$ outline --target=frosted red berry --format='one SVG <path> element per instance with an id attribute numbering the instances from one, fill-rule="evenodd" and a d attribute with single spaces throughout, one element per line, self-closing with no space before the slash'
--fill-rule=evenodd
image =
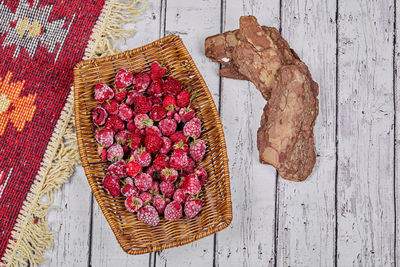
<path id="1" fill-rule="evenodd" d="M 118 113 L 119 102 L 114 99 L 111 100 L 106 102 L 102 104 L 102 107 L 106 110 L 109 115 L 117 115 Z"/>
<path id="2" fill-rule="evenodd" d="M 102 184 L 105 190 L 110 194 L 115 197 L 120 195 L 120 189 L 119 178 L 115 176 L 109 175 L 103 179 Z"/>
<path id="3" fill-rule="evenodd" d="M 158 62 L 153 62 L 150 67 L 150 75 L 152 80 L 158 80 L 162 78 L 162 77 L 166 75 L 167 70 L 164 68 L 162 68 Z"/>
<path id="4" fill-rule="evenodd" d="M 154 105 L 151 110 L 150 113 L 150 118 L 154 121 L 159 121 L 165 118 L 167 113 L 166 109 L 163 106 L 159 105 Z"/>
<path id="5" fill-rule="evenodd" d="M 127 175 L 131 177 L 135 177 L 137 175 L 142 172 L 142 166 L 137 162 L 132 160 L 127 163 L 126 164 L 126 171 Z"/>
<path id="6" fill-rule="evenodd" d="M 124 203 L 127 210 L 131 212 L 136 212 L 143 206 L 143 202 L 140 198 L 132 196 L 130 196 L 126 198 Z"/>
<path id="7" fill-rule="evenodd" d="M 175 191 L 173 196 L 173 200 L 178 202 L 182 204 L 185 202 L 188 195 L 188 194 L 183 191 L 183 190 L 179 188 Z"/>
<path id="8" fill-rule="evenodd" d="M 170 198 L 172 197 L 176 189 L 175 185 L 171 183 L 163 181 L 163 182 L 160 183 L 160 190 L 161 192 L 165 197 Z"/>
<path id="9" fill-rule="evenodd" d="M 159 154 L 154 158 L 153 163 L 153 165 L 156 171 L 159 172 L 160 172 L 165 168 L 169 166 L 169 157 L 164 154 Z"/>
<path id="10" fill-rule="evenodd" d="M 197 139 L 190 144 L 190 150 L 189 148 L 190 154 L 190 155 L 194 161 L 199 162 L 201 162 L 203 159 L 205 154 L 206 148 L 206 146 L 205 141 L 198 139 Z"/>
<path id="11" fill-rule="evenodd" d="M 151 110 L 152 106 L 152 104 L 150 100 L 147 97 L 143 96 L 136 96 L 138 97 L 134 98 L 134 111 L 138 114 L 143 114 L 147 113 Z"/>
<path id="12" fill-rule="evenodd" d="M 162 87 L 162 88 L 164 92 L 169 94 L 176 95 L 180 92 L 182 88 L 182 84 L 176 79 L 171 77 L 167 77 Z"/>
<path id="13" fill-rule="evenodd" d="M 145 173 L 141 173 L 134 178 L 134 183 L 135 185 L 139 190 L 143 192 L 148 190 L 151 188 L 152 182 L 152 177 L 149 175 Z"/>
<path id="14" fill-rule="evenodd" d="M 187 107 L 180 109 L 178 113 L 181 119 L 181 121 L 185 123 L 189 121 L 193 118 L 194 118 L 195 114 L 194 109 L 190 107 Z"/>
<path id="15" fill-rule="evenodd" d="M 185 193 L 192 194 L 196 194 L 200 191 L 201 187 L 200 182 L 198 178 L 195 174 L 190 174 L 183 180 L 181 185 L 180 187 Z"/>
<path id="16" fill-rule="evenodd" d="M 95 108 L 92 113 L 92 119 L 95 125 L 100 126 L 104 125 L 108 116 L 108 114 L 106 110 L 103 107 L 99 106 Z"/>
<path id="17" fill-rule="evenodd" d="M 110 100 L 114 97 L 114 91 L 107 85 L 103 83 L 98 83 L 94 88 L 95 98 L 98 102 L 102 102 Z"/>
<path id="18" fill-rule="evenodd" d="M 155 195 L 152 200 L 152 203 L 155 209 L 157 210 L 158 214 L 162 215 L 164 212 L 165 208 L 168 203 L 161 195 Z"/>
<path id="19" fill-rule="evenodd" d="M 104 127 L 107 128 L 113 129 L 116 132 L 125 129 L 125 125 L 123 121 L 117 116 L 114 115 L 109 117 L 108 118 Z"/>
<path id="20" fill-rule="evenodd" d="M 151 96 L 162 96 L 163 92 L 162 89 L 162 80 L 160 79 L 156 80 L 153 80 L 148 89 L 147 88 L 147 93 Z"/>
<path id="21" fill-rule="evenodd" d="M 188 158 L 188 163 L 186 167 L 184 169 L 183 167 L 183 172 L 188 175 L 189 174 L 193 173 L 194 169 L 195 163 L 189 156 Z"/>
<path id="22" fill-rule="evenodd" d="M 156 135 L 146 135 L 145 138 L 145 145 L 146 151 L 148 151 L 150 153 L 155 153 L 159 151 L 163 144 L 162 138 Z"/>
<path id="23" fill-rule="evenodd" d="M 180 219 L 182 216 L 182 207 L 180 203 L 176 201 L 173 201 L 167 205 L 164 211 L 164 215 L 167 220 L 174 221 Z"/>
<path id="24" fill-rule="evenodd" d="M 132 108 L 128 105 L 124 103 L 121 103 L 119 107 L 118 116 L 124 121 L 129 121 L 133 116 L 133 112 Z"/>
<path id="25" fill-rule="evenodd" d="M 171 119 L 164 119 L 159 122 L 159 127 L 164 136 L 169 136 L 176 132 L 177 124 L 175 120 Z"/>
<path id="26" fill-rule="evenodd" d="M 124 160 L 120 160 L 112 164 L 108 167 L 107 172 L 110 175 L 115 176 L 121 178 L 123 178 L 127 176 L 126 169 L 126 164 Z"/>
<path id="27" fill-rule="evenodd" d="M 177 143 L 177 142 L 181 141 L 185 143 L 187 143 L 188 138 L 184 135 L 183 131 L 178 131 L 176 132 L 170 136 L 170 138 L 173 143 Z"/>
<path id="28" fill-rule="evenodd" d="M 170 166 L 176 170 L 180 170 L 186 167 L 188 163 L 188 157 L 186 153 L 181 150 L 177 150 L 173 152 L 170 158 L 170 163 L 169 161 Z"/>
<path id="29" fill-rule="evenodd" d="M 142 167 L 146 167 L 150 166 L 151 162 L 151 154 L 144 149 L 143 148 L 139 148 L 135 150 L 133 154 L 134 158 L 135 161 L 139 163 Z"/>
<path id="30" fill-rule="evenodd" d="M 174 183 L 176 180 L 178 176 L 178 172 L 175 169 L 166 167 L 161 170 L 160 175 L 162 181 L 170 183 Z"/>
<path id="31" fill-rule="evenodd" d="M 131 138 L 131 132 L 127 130 L 120 130 L 115 136 L 115 141 L 118 143 L 122 145 L 125 145 L 129 143 Z"/>
<path id="32" fill-rule="evenodd" d="M 134 120 L 135 126 L 139 129 L 143 129 L 148 126 L 152 126 L 154 122 L 149 117 L 147 114 L 139 114 L 135 116 Z"/>
<path id="33" fill-rule="evenodd" d="M 114 88 L 114 98 L 117 102 L 121 102 L 124 101 L 127 95 L 127 90 L 123 89 L 124 90 L 115 90 Z"/>
<path id="34" fill-rule="evenodd" d="M 199 199 L 189 199 L 185 202 L 184 206 L 184 210 L 185 214 L 188 218 L 194 218 L 201 210 L 203 206 L 203 202 Z"/>
<path id="35" fill-rule="evenodd" d="M 178 107 L 187 107 L 189 105 L 191 96 L 190 93 L 184 90 L 183 90 L 177 95 L 176 100 L 176 102 Z"/>
<path id="36" fill-rule="evenodd" d="M 151 193 L 147 192 L 142 192 L 139 196 L 139 198 L 144 202 L 142 203 L 148 204 L 152 201 L 152 197 L 153 198 Z"/>
<path id="37" fill-rule="evenodd" d="M 122 147 L 119 143 L 114 143 L 113 145 L 108 148 L 107 153 L 107 160 L 113 162 L 114 162 L 118 161 L 122 159 L 124 155 L 124 151 Z"/>
<path id="38" fill-rule="evenodd" d="M 139 192 L 135 185 L 133 184 L 126 184 L 122 187 L 121 192 L 122 194 L 127 197 L 134 196 L 132 197 L 137 197 L 139 196 Z"/>
<path id="39" fill-rule="evenodd" d="M 95 138 L 96 140 L 101 146 L 106 147 L 110 147 L 114 142 L 114 132 L 112 129 L 104 128 L 95 133 Z"/>
<path id="40" fill-rule="evenodd" d="M 137 92 L 142 92 L 146 90 L 149 86 L 151 82 L 151 79 L 149 74 L 145 73 L 141 73 L 134 75 L 133 81 L 135 90 L 139 91 Z"/>
<path id="41" fill-rule="evenodd" d="M 116 75 L 115 80 L 115 84 L 116 88 L 121 89 L 123 89 L 131 85 L 133 81 L 133 74 L 129 71 L 125 69 L 120 69 Z"/>
<path id="42" fill-rule="evenodd" d="M 127 96 L 126 100 L 125 101 L 126 104 L 131 106 L 132 105 L 134 104 L 134 99 L 139 96 L 143 96 L 143 95 L 135 90 L 129 90 Z"/>
<path id="43" fill-rule="evenodd" d="M 171 142 L 170 138 L 166 137 L 162 137 L 163 143 L 162 147 L 160 149 L 160 153 L 165 154 L 166 154 L 171 150 L 172 146 L 172 140 Z"/>
<path id="44" fill-rule="evenodd" d="M 139 220 L 152 226 L 157 226 L 159 223 L 159 218 L 157 210 L 152 206 L 148 205 L 141 208 L 138 212 L 138 218 Z"/>

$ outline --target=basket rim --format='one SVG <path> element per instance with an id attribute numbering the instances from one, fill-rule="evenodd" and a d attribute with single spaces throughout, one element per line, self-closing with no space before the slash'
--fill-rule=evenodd
<path id="1" fill-rule="evenodd" d="M 99 58 L 83 60 L 76 64 L 74 68 L 74 104 L 76 131 L 79 152 L 86 177 L 96 201 L 114 234 L 121 248 L 128 254 L 138 255 L 178 246 L 184 245 L 213 234 L 229 226 L 233 218 L 232 211 L 232 207 L 230 181 L 228 159 L 226 148 L 226 143 L 222 125 L 219 114 L 214 101 L 208 87 L 205 82 L 203 77 L 197 68 L 191 56 L 181 38 L 176 35 L 168 35 L 143 46 L 114 55 Z M 146 50 L 160 43 L 161 42 L 171 42 L 181 46 L 183 51 L 188 58 L 189 66 L 199 78 L 198 79 L 208 98 L 212 103 L 211 108 L 213 113 L 217 114 L 215 122 L 215 126 L 220 136 L 221 142 L 220 144 L 223 149 L 223 155 L 224 189 L 226 196 L 227 214 L 224 218 L 223 223 L 215 227 L 210 227 L 207 231 L 182 240 L 177 240 L 160 245 L 150 246 L 134 249 L 125 249 L 121 241 L 122 235 L 110 221 L 109 215 L 105 212 L 106 208 L 102 202 L 98 192 L 92 189 L 92 174 L 89 172 L 90 164 L 87 159 L 82 138 L 80 116 L 80 106 L 78 103 L 78 97 L 80 92 L 77 79 L 80 74 L 79 72 L 83 67 L 91 65 L 97 66 L 101 63 L 118 60 Z"/>

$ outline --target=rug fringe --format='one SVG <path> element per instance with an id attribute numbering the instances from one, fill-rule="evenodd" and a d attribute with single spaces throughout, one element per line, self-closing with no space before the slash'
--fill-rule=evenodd
<path id="1" fill-rule="evenodd" d="M 66 103 L 47 148 L 39 172 L 23 205 L 13 230 L 11 238 L 4 255 L 0 262 L 10 266 L 36 266 L 44 262 L 44 252 L 52 247 L 54 233 L 50 232 L 47 219 L 47 213 L 53 202 L 53 194 L 60 189 L 73 173 L 75 165 L 80 163 L 74 124 L 73 101 L 73 88 L 72 88 Z M 121 26 L 127 23 L 136 23 L 136 18 L 147 6 L 146 2 L 139 0 L 135 0 L 128 3 L 123 3 L 119 0 L 108 0 L 105 5 L 99 17 L 87 46 L 84 59 L 111 55 L 118 52 L 114 45 L 116 40 L 127 38 L 133 34 L 133 30 L 125 30 Z"/>

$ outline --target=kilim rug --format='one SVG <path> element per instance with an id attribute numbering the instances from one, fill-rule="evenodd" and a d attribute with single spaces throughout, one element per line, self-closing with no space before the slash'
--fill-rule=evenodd
<path id="1" fill-rule="evenodd" d="M 49 232 L 46 216 L 52 201 L 52 195 L 72 173 L 74 164 L 79 162 L 75 136 L 73 132 L 73 101 L 71 89 L 74 65 L 83 58 L 106 55 L 115 52 L 110 40 L 127 36 L 129 32 L 122 29 L 121 25 L 132 22 L 145 5 L 139 0 L 124 4 L 116 0 L 0 0 L 0 265 L 35 265 L 43 261 L 43 252 L 51 246 L 53 234 Z"/>

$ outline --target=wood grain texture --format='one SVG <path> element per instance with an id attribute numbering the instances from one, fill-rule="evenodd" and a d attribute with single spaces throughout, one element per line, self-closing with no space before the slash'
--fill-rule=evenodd
<path id="1" fill-rule="evenodd" d="M 395 226 L 393 192 L 394 165 L 393 158 L 394 121 L 393 98 L 393 21 L 394 10 L 393 1 L 355 1 L 339 0 L 339 7 L 338 34 L 339 32 L 338 77 L 338 136 L 337 217 L 337 262 L 339 266 L 385 266 L 394 265 L 394 230 Z"/>
<path id="2" fill-rule="evenodd" d="M 400 197 L 400 77 L 399 73 L 400 67 L 400 29 L 399 25 L 400 19 L 400 4 L 397 3 L 395 13 L 396 14 L 395 21 L 395 44 L 393 58 L 394 62 L 394 76 L 393 74 L 394 82 L 394 89 L 395 95 L 393 104 L 395 108 L 395 134 L 395 161 L 394 159 L 395 166 L 395 175 L 394 188 L 395 192 L 394 199 L 394 203 L 396 208 L 395 212 L 396 218 L 396 228 L 395 237 L 396 235 L 395 244 L 395 261 L 400 264 Z"/>
<path id="3" fill-rule="evenodd" d="M 220 1 L 210 0 L 204 0 L 200 1 L 196 0 L 179 0 L 174 1 L 165 1 L 165 6 L 166 10 L 164 23 L 165 35 L 174 34 L 179 35 L 182 39 L 209 88 L 217 107 L 219 102 L 219 86 L 218 65 L 210 62 L 204 55 L 204 39 L 208 36 L 220 31 Z M 205 238 L 181 247 L 173 248 L 156 253 L 155 264 L 157 266 L 211 266 L 213 262 L 214 244 L 214 236 L 210 236 Z"/>
<path id="4" fill-rule="evenodd" d="M 336 159 L 335 155 L 336 101 L 336 27 L 335 18 L 336 0 L 322 1 L 296 1 L 284 0 L 282 4 L 282 35 L 308 66 L 315 81 L 319 83 L 320 88 L 319 101 L 319 113 L 314 130 L 317 161 L 312 174 L 302 183 L 288 181 L 281 178 L 278 179 L 278 207 L 277 220 L 278 224 L 277 259 L 277 266 L 334 266 L 335 256 L 335 173 Z"/>
<path id="5" fill-rule="evenodd" d="M 258 153 L 256 145 L 257 139 L 257 133 L 263 108 L 266 102 L 251 82 L 228 79 L 222 79 L 221 98 L 221 117 L 226 138 L 231 176 L 231 183 L 233 214 L 233 221 L 229 227 L 217 234 L 216 245 L 216 257 L 215 262 L 217 266 L 273 266 L 275 261 L 274 254 L 274 236 L 275 190 L 276 172 L 274 168 L 267 165 L 263 165 L 258 162 Z M 239 25 L 239 16 L 251 14 L 256 16 L 261 24 L 279 27 L 279 1 L 252 1 L 230 0 L 225 3 L 223 31 L 237 29 Z"/>

